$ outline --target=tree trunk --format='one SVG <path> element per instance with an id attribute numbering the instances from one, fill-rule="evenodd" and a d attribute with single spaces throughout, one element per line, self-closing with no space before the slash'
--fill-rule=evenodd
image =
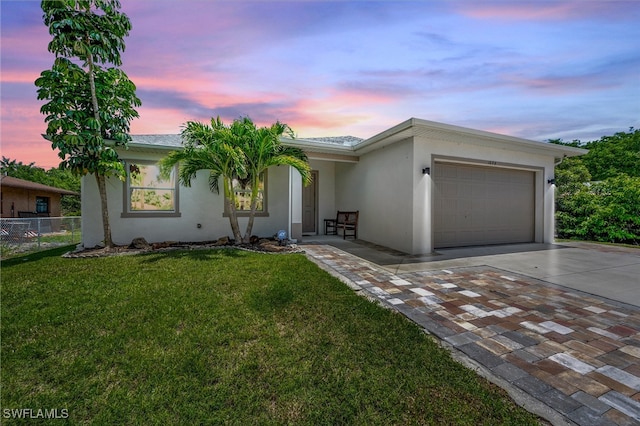
<path id="1" fill-rule="evenodd" d="M 248 221 L 244 238 L 244 242 L 248 243 L 250 240 L 251 235 L 256 211 L 257 199 L 257 193 L 255 197 L 252 193 L 252 198 L 251 202 L 250 213 L 248 220 Z"/>
<path id="2" fill-rule="evenodd" d="M 98 187 L 101 203 L 102 217 L 105 247 L 109 249 L 113 248 L 113 243 L 111 233 L 108 209 L 106 186 L 106 177 L 96 170 L 95 175 Z M 90 53 L 87 57 L 87 61 L 89 69 L 89 78 L 91 98 L 94 116 L 98 126 L 96 131 L 99 136 L 101 135 L 101 126 L 99 114 L 99 109 L 95 85 L 93 56 Z M 87 45 L 91 44 L 87 40 Z"/>
<path id="3" fill-rule="evenodd" d="M 233 197 L 233 193 L 232 180 L 223 177 L 224 193 L 224 202 L 226 206 L 226 210 L 229 215 L 229 219 L 232 230 L 234 236 L 235 244 L 240 244 L 242 241 L 242 237 L 239 226 L 235 204 L 235 197 Z"/>
<path id="4" fill-rule="evenodd" d="M 227 210 L 229 213 L 229 218 L 232 231 L 235 240 L 235 244 L 239 244 L 243 241 L 239 226 L 238 220 L 235 207 L 231 201 L 225 197 L 225 202 L 227 205 Z"/>
<path id="5" fill-rule="evenodd" d="M 110 250 L 114 245 L 112 239 L 110 225 L 109 221 L 107 201 L 106 186 L 106 177 L 100 174 L 96 173 L 95 176 L 99 191 L 101 204 L 102 216 L 104 239 L 105 247 Z"/>
<path id="6" fill-rule="evenodd" d="M 91 98 L 92 105 L 93 107 L 94 117 L 98 124 L 98 128 L 97 130 L 100 135 L 101 129 L 101 125 L 99 115 L 99 109 L 95 85 L 94 71 L 93 62 L 89 56 L 89 78 Z"/>
<path id="7" fill-rule="evenodd" d="M 242 242 L 248 243 L 250 240 L 253 224 L 254 223 L 255 211 L 252 209 L 249 216 L 244 238 Z"/>

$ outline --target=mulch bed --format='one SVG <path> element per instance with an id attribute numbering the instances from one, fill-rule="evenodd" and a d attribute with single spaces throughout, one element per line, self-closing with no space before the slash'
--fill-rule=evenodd
<path id="1" fill-rule="evenodd" d="M 271 239 L 262 239 L 254 244 L 233 244 L 233 242 L 222 244 L 218 241 L 195 242 L 167 242 L 142 245 L 115 246 L 110 249 L 103 247 L 83 248 L 64 254 L 63 257 L 68 258 L 87 258 L 104 257 L 169 251 L 178 250 L 200 250 L 223 249 L 236 249 L 260 253 L 305 253 L 297 244 L 288 242 L 282 246 L 278 241 Z"/>

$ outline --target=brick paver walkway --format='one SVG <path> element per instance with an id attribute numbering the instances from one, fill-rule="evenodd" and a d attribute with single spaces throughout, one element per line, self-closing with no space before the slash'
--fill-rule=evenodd
<path id="1" fill-rule="evenodd" d="M 640 309 L 549 284 L 539 280 L 489 267 L 454 268 L 446 270 L 397 274 L 328 245 L 304 245 L 306 252 L 317 262 L 345 277 L 367 294 L 401 313 L 482 366 L 486 372 L 507 382 L 579 425 L 605 424 L 610 425 L 640 424 Z"/>

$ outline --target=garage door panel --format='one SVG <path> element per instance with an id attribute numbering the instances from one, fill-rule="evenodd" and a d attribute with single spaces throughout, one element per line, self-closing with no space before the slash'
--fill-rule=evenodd
<path id="1" fill-rule="evenodd" d="M 442 183 L 441 191 L 443 195 L 446 194 L 446 198 L 456 198 L 459 196 L 458 191 L 458 183 L 456 182 L 444 181 Z"/>
<path id="2" fill-rule="evenodd" d="M 508 195 L 512 193 L 513 184 L 506 182 L 497 182 L 492 184 L 496 185 L 491 189 L 493 189 L 490 194 L 491 198 L 500 199 L 506 195 L 504 194 Z"/>
<path id="3" fill-rule="evenodd" d="M 441 178 L 457 178 L 458 176 L 458 169 L 455 167 L 450 165 L 444 164 L 440 167 L 434 172 L 434 177 Z"/>
<path id="4" fill-rule="evenodd" d="M 534 240 L 534 220 L 535 208 L 534 189 L 535 183 L 534 172 L 520 170 L 496 168 L 448 163 L 444 164 L 436 163 L 433 175 L 434 187 L 434 244 L 436 248 L 472 245 L 530 242 Z"/>
<path id="5" fill-rule="evenodd" d="M 467 181 L 472 181 L 477 178 L 474 174 L 473 170 L 470 168 L 462 167 L 464 168 L 459 168 L 458 171 L 457 175 L 460 180 Z"/>
<path id="6" fill-rule="evenodd" d="M 489 193 L 488 188 L 484 184 L 482 180 L 472 180 L 467 187 L 470 189 L 469 196 L 475 199 L 479 198 L 486 199 Z"/>
<path id="7" fill-rule="evenodd" d="M 481 180 L 485 180 L 486 178 L 486 171 L 484 170 L 473 167 L 465 167 L 465 169 L 469 171 L 468 173 L 472 178 L 474 181 Z"/>
<path id="8" fill-rule="evenodd" d="M 502 184 L 504 181 L 504 175 L 503 170 L 505 169 L 499 169 L 495 168 L 497 169 L 487 169 L 486 176 L 486 181 L 492 183 Z"/>

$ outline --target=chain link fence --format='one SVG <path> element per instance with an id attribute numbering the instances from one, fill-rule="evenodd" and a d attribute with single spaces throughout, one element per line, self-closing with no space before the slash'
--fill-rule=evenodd
<path id="1" fill-rule="evenodd" d="M 6 258 L 26 254 L 37 251 L 46 250 L 60 246 L 81 243 L 81 217 L 35 217 L 33 218 L 0 218 L 0 253 L 2 258 Z"/>

